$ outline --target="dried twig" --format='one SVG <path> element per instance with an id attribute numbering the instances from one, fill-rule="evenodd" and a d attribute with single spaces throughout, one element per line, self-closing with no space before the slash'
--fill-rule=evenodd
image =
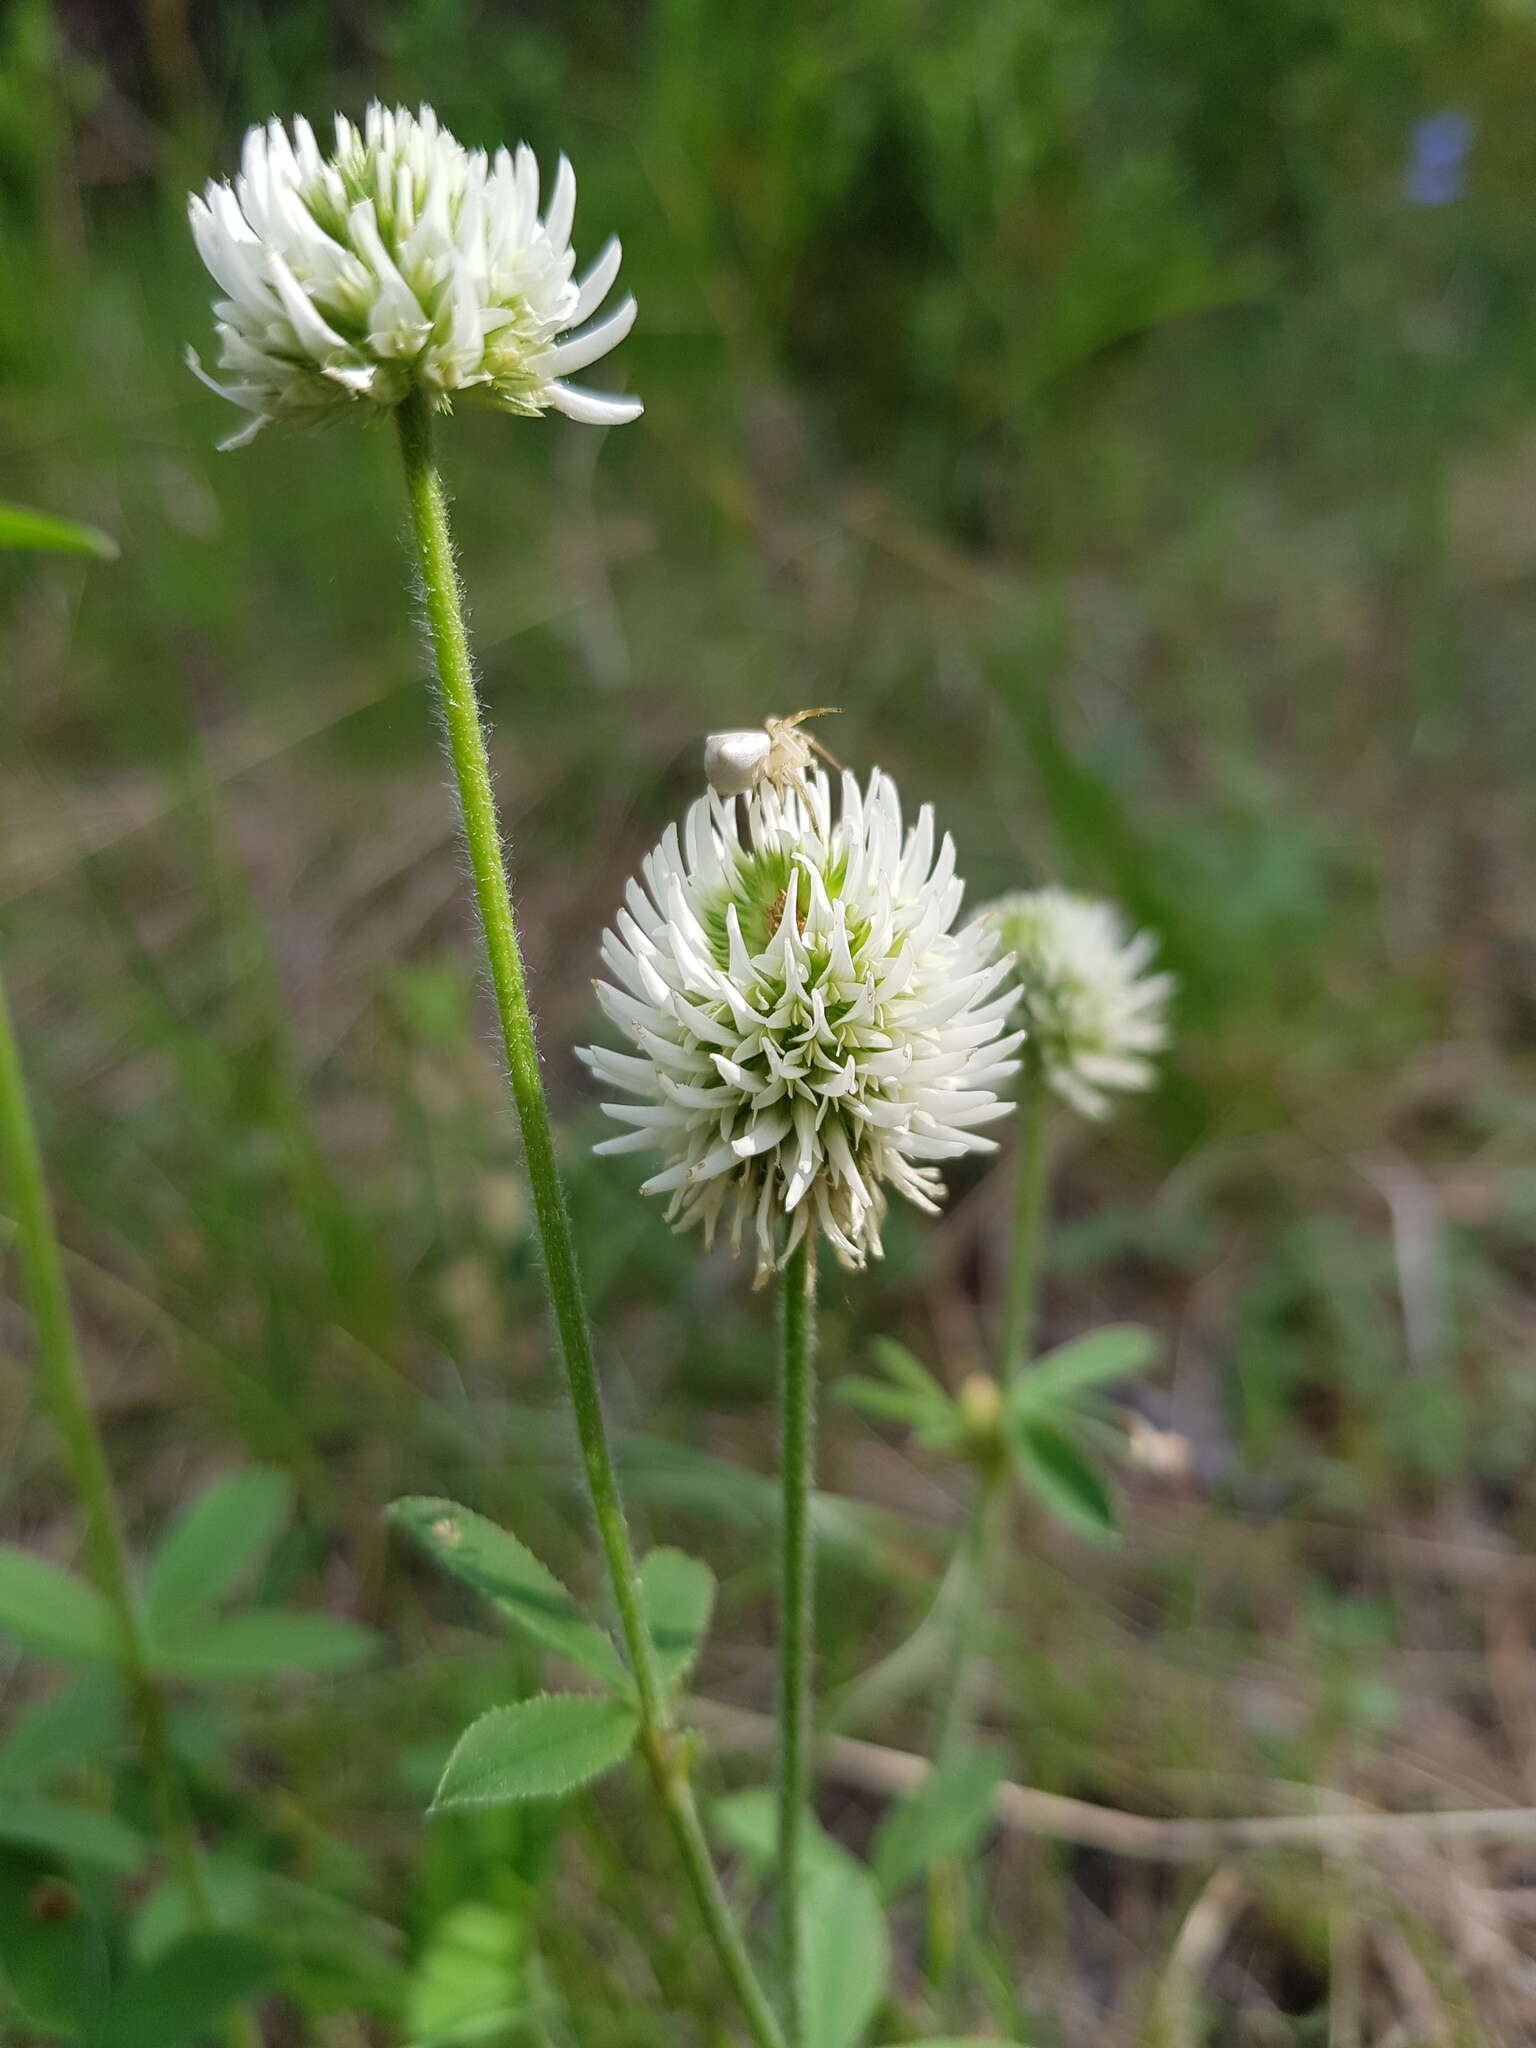
<path id="1" fill-rule="evenodd" d="M 1449 2021 L 1430 1978 L 1399 1928 L 1386 1919 L 1372 1922 L 1371 1933 L 1377 1956 L 1405 2017 L 1403 2040 L 1426 2044 L 1426 2048 L 1449 2048 L 1452 2037 Z"/>
<path id="2" fill-rule="evenodd" d="M 1221 1861 L 1237 1850 L 1282 1847 L 1394 1846 L 1460 1839 L 1536 1840 L 1536 1808 L 1447 1809 L 1412 1812 L 1345 1811 L 1296 1815 L 1174 1819 L 1141 1815 L 1006 1781 L 996 1791 L 995 1818 L 1004 1829 L 1071 1842 L 1130 1858 L 1173 1863 Z M 845 1783 L 892 1798 L 910 1792 L 922 1783 L 932 1766 L 920 1756 L 847 1736 L 824 1736 L 817 1751 L 823 1768 Z M 719 1749 L 753 1752 L 772 1749 L 776 1724 L 768 1715 L 698 1697 L 689 1703 L 690 1716 Z"/>
<path id="3" fill-rule="evenodd" d="M 1201 1995 L 1207 1980 L 1250 1896 L 1240 1873 L 1229 1864 L 1219 1867 L 1200 1893 L 1183 1922 L 1174 1942 L 1158 1994 L 1157 2007 L 1167 2048 L 1197 2048 L 1203 2036 L 1200 2014 Z"/>

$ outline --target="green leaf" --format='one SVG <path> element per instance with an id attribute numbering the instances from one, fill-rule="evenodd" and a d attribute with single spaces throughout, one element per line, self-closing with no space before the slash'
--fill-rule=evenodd
<path id="1" fill-rule="evenodd" d="M 46 1654 L 67 1658 L 117 1660 L 119 1645 L 112 1608 L 94 1588 L 43 1559 L 16 1546 L 0 1544 L 0 1632 L 12 1634 L 29 1647 Z"/>
<path id="2" fill-rule="evenodd" d="M 193 2048 L 221 2016 L 258 1995 L 272 1982 L 276 1969 L 274 1956 L 262 1945 L 230 1930 L 205 1930 L 183 1936 L 116 1986 L 106 2010 L 85 2033 L 86 2048 Z"/>
<path id="3" fill-rule="evenodd" d="M 585 1784 L 621 1761 L 630 1750 L 639 1724 L 629 1705 L 597 1695 L 545 1695 L 489 1712 L 469 1727 L 448 1759 L 433 1802 L 433 1810 L 559 1796 Z"/>
<path id="4" fill-rule="evenodd" d="M 912 1430 L 924 1442 L 937 1449 L 952 1444 L 964 1431 L 952 1398 L 916 1356 L 892 1339 L 881 1337 L 871 1341 L 872 1362 L 884 1376 L 880 1381 L 860 1376 L 842 1376 L 834 1385 L 835 1397 L 874 1419 L 896 1422 Z"/>
<path id="5" fill-rule="evenodd" d="M 403 1996 L 405 1977 L 397 1959 L 398 1933 L 329 1892 L 279 1876 L 228 1852 L 208 1857 L 205 1872 L 214 1925 L 239 1931 L 262 1943 L 274 1956 L 285 1993 L 303 2007 L 313 1991 L 325 2001 L 323 2009 L 331 2012 L 349 2000 L 371 2012 Z M 181 1886 L 168 1874 L 134 1910 L 126 1947 L 137 1963 L 145 1965 L 203 1926 Z"/>
<path id="6" fill-rule="evenodd" d="M 879 1895 L 869 1873 L 851 1861 L 840 1869 L 816 1868 L 806 1873 L 800 1905 L 800 1934 L 804 1974 L 805 2013 L 804 2048 L 856 2048 L 884 1998 L 889 1970 L 889 1938 Z"/>
<path id="7" fill-rule="evenodd" d="M 1053 1512 L 1079 1532 L 1100 1541 L 1113 1538 L 1119 1530 L 1113 1501 L 1102 1475 L 1068 1435 L 1051 1421 L 1027 1415 L 1009 1417 L 1009 1437 L 1021 1474 Z"/>
<path id="8" fill-rule="evenodd" d="M 953 1404 L 944 1396 L 933 1396 L 858 1375 L 844 1375 L 834 1383 L 833 1392 L 837 1400 L 876 1420 L 896 1422 L 913 1429 L 930 1429 L 936 1426 L 954 1428 Z"/>
<path id="9" fill-rule="evenodd" d="M 0 1840 L 55 1856 L 92 1864 L 119 1874 L 130 1874 L 141 1866 L 148 1854 L 148 1844 L 136 1831 L 109 1814 L 64 1803 L 39 1794 L 22 1793 L 0 1798 Z"/>
<path id="10" fill-rule="evenodd" d="M 78 2040 L 81 2028 L 106 2006 L 108 1985 L 108 1956 L 102 1929 L 86 1896 L 30 1855 L 0 1851 L 0 1973 L 24 2021 L 50 2039 Z"/>
<path id="11" fill-rule="evenodd" d="M 1072 1340 L 1047 1353 L 1016 1377 L 1008 1398 L 1020 1413 L 1067 1402 L 1080 1394 L 1125 1378 L 1145 1369 L 1155 1360 L 1161 1344 L 1155 1333 L 1137 1324 L 1109 1325 Z"/>
<path id="12" fill-rule="evenodd" d="M 923 1363 L 906 1347 L 888 1337 L 878 1336 L 871 1340 L 871 1348 L 876 1366 L 893 1382 L 903 1384 L 915 1393 L 924 1394 L 944 1405 L 948 1405 L 948 1396 L 941 1384 Z"/>
<path id="13" fill-rule="evenodd" d="M 629 1499 L 692 1514 L 716 1517 L 758 1539 L 777 1526 L 783 1492 L 776 1478 L 712 1456 L 680 1441 L 626 1434 L 621 1443 L 621 1467 Z M 873 1577 L 883 1589 L 892 1577 L 927 1582 L 934 1550 L 931 1534 L 900 1513 L 820 1490 L 812 1496 L 811 1517 L 820 1554 Z M 553 1441 L 535 1420 L 530 1424 L 531 1442 L 523 1454 L 535 1465 L 544 1444 Z"/>
<path id="14" fill-rule="evenodd" d="M 123 1732 L 121 1691 L 115 1673 L 96 1670 L 19 1710 L 0 1749 L 0 1796 L 21 1788 L 41 1788 L 60 1768 L 99 1761 L 119 1749 Z"/>
<path id="15" fill-rule="evenodd" d="M 945 1857 L 966 1855 L 980 1840 L 992 1824 L 996 1790 L 1003 1777 L 1003 1764 L 997 1751 L 974 1749 L 957 1750 L 940 1761 L 914 1794 L 893 1807 L 875 1837 L 871 1859 L 878 1882 L 887 1896 L 894 1895 Z"/>
<path id="16" fill-rule="evenodd" d="M 153 1558 L 146 1578 L 146 1612 L 152 1627 L 167 1628 L 209 1608 L 233 1591 L 260 1565 L 292 1513 L 292 1484 L 283 1472 L 267 1468 L 249 1468 L 213 1482 L 176 1520 Z"/>
<path id="17" fill-rule="evenodd" d="M 153 1643 L 158 1668 L 173 1675 L 205 1679 L 256 1679 L 288 1671 L 316 1672 L 351 1668 L 373 1656 L 380 1642 L 374 1632 L 350 1620 L 318 1612 L 274 1608 L 248 1610 L 191 1624 Z"/>
<path id="18" fill-rule="evenodd" d="M 482 1516 L 445 1499 L 411 1497 L 395 1502 L 389 1511 L 433 1559 L 491 1600 L 504 1616 L 540 1644 L 608 1684 L 628 1690 L 629 1673 L 607 1633 L 583 1612 L 566 1588 L 519 1539 Z"/>
<path id="19" fill-rule="evenodd" d="M 1027 2044 L 987 2037 L 925 2037 L 918 2041 L 902 2044 L 900 2048 L 1027 2048 Z"/>
<path id="20" fill-rule="evenodd" d="M 83 554 L 106 560 L 115 560 L 119 553 L 118 544 L 111 536 L 92 526 L 12 503 L 0 503 L 0 549 Z"/>
<path id="21" fill-rule="evenodd" d="M 715 1599 L 715 1578 L 707 1565 L 674 1548 L 657 1548 L 648 1553 L 639 1568 L 644 1613 L 664 1685 L 670 1690 L 680 1685 L 692 1669 L 709 1626 Z"/>
<path id="22" fill-rule="evenodd" d="M 523 1919 L 503 1906 L 471 1898 L 451 1908 L 430 1930 L 412 1977 L 408 2013 L 411 2048 L 450 2048 L 450 2044 L 500 2040 L 526 2010 L 528 1998 L 526 1971 L 527 1929 Z"/>
<path id="23" fill-rule="evenodd" d="M 776 1794 L 768 1787 L 756 1787 L 726 1795 L 713 1802 L 709 1815 L 711 1827 L 722 1844 L 742 1855 L 758 1877 L 770 1877 L 776 1861 L 777 1823 Z M 860 1867 L 850 1853 L 823 1830 L 815 1819 L 808 1815 L 804 1826 L 803 1847 L 807 1869 L 829 1868 L 833 1871 Z"/>

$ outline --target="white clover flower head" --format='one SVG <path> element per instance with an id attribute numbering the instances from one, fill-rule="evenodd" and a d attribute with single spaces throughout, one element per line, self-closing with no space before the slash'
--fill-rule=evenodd
<path id="1" fill-rule="evenodd" d="M 581 1055 L 599 1081 L 636 1100 L 602 1105 L 627 1133 L 598 1146 L 599 1153 L 655 1149 L 665 1162 L 641 1192 L 670 1195 L 669 1218 L 679 1229 L 700 1226 L 708 1243 L 727 1214 L 733 1252 L 751 1232 L 760 1283 L 814 1229 L 852 1269 L 879 1255 L 887 1185 L 930 1212 L 943 1198 L 940 1162 L 996 1147 L 980 1129 L 1008 1112 L 997 1090 L 1016 1069 L 1021 1033 L 1006 1030 L 1014 998 L 990 930 L 953 930 L 963 895 L 950 838 L 938 843 L 929 807 L 904 831 L 896 785 L 876 770 L 865 789 L 844 773 L 837 819 L 827 773 L 813 767 L 793 789 L 762 782 L 743 798 L 701 797 L 647 858 L 601 951 L 612 980 L 596 984 L 602 1008 L 635 1049 L 587 1048 Z"/>
<path id="2" fill-rule="evenodd" d="M 306 120 L 252 127 L 246 135 L 239 172 L 232 182 L 212 182 L 189 202 L 192 231 L 202 260 L 224 295 L 214 306 L 224 383 L 205 376 L 194 354 L 188 360 L 203 381 L 251 415 L 226 447 L 242 445 L 273 421 L 322 423 L 360 402 L 387 409 L 419 390 L 442 410 L 460 395 L 524 416 L 554 410 L 599 426 L 627 422 L 643 410 L 638 400 L 575 389 L 562 380 L 606 354 L 629 332 L 636 310 L 630 297 L 581 334 L 569 335 L 595 312 L 616 280 L 621 247 L 611 240 L 583 280 L 573 280 L 574 175 L 562 156 L 543 219 L 539 218 L 539 168 L 527 145 L 493 154 L 464 148 L 424 105 L 418 114 L 373 103 L 360 128 L 338 115 L 333 150 L 324 155 Z"/>
<path id="3" fill-rule="evenodd" d="M 1004 896 L 977 918 L 1012 953 L 1032 1059 L 1051 1088 L 1077 1112 L 1094 1119 L 1108 1113 L 1112 1091 L 1145 1089 L 1155 1077 L 1151 1057 L 1167 1043 L 1166 1007 L 1175 983 L 1171 974 L 1145 972 L 1157 945 L 1147 931 L 1128 935 L 1114 906 L 1052 887 Z"/>

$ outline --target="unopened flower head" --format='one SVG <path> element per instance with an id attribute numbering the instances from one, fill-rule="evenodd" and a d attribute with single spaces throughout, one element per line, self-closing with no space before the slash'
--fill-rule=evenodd
<path id="1" fill-rule="evenodd" d="M 251 415 L 226 446 L 241 445 L 272 421 L 321 422 L 360 402 L 389 409 L 417 389 L 442 409 L 458 394 L 527 416 L 553 408 L 577 420 L 609 426 L 635 418 L 639 401 L 575 389 L 562 380 L 605 354 L 628 334 L 636 309 L 630 298 L 580 335 L 567 334 L 595 313 L 616 280 L 621 249 L 611 240 L 583 280 L 573 279 L 574 175 L 562 156 L 547 207 L 539 217 L 539 171 L 531 150 L 467 151 L 425 106 L 416 114 L 372 104 L 361 127 L 337 116 L 333 149 L 323 153 L 307 121 L 271 122 L 247 132 L 239 174 L 190 198 L 191 225 L 202 260 L 225 296 L 214 303 L 224 383 L 204 380 Z"/>
<path id="2" fill-rule="evenodd" d="M 928 1211 L 942 1199 L 941 1162 L 994 1146 L 981 1129 L 1007 1112 L 997 1090 L 1014 1071 L 1021 1034 L 1006 1029 L 1015 998 L 991 933 L 976 926 L 953 931 L 963 894 L 951 839 L 938 840 L 929 808 L 905 831 L 895 783 L 876 770 L 865 789 L 845 773 L 835 820 L 831 782 L 818 767 L 792 789 L 765 782 L 743 799 L 703 796 L 648 857 L 601 949 L 613 981 L 596 984 L 602 1007 L 635 1049 L 582 1053 L 598 1080 L 637 1100 L 603 1105 L 628 1131 L 597 1148 L 606 1153 L 654 1148 L 664 1161 L 641 1191 L 670 1196 L 669 1218 L 680 1228 L 700 1225 L 707 1243 L 725 1218 L 733 1251 L 751 1235 L 761 1281 L 807 1234 L 819 1231 L 851 1268 L 878 1254 L 888 1186 Z"/>
<path id="3" fill-rule="evenodd" d="M 1048 1084 L 1075 1110 L 1095 1119 L 1107 1113 L 1111 1091 L 1145 1089 L 1154 1077 L 1151 1058 L 1167 1041 L 1165 1014 L 1174 979 L 1166 973 L 1146 973 L 1157 943 L 1146 931 L 1128 935 L 1114 906 L 1054 888 L 1003 897 L 983 912 L 977 923 L 996 933 L 1000 944 L 1013 954 L 1031 1055 Z"/>

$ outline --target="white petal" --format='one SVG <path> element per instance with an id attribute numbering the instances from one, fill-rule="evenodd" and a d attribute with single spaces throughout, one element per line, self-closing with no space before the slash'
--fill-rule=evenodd
<path id="1" fill-rule="evenodd" d="M 569 322 L 575 327 L 587 320 L 603 302 L 616 279 L 621 265 L 622 251 L 618 238 L 612 238 L 605 246 L 596 261 L 580 282 Z"/>
<path id="2" fill-rule="evenodd" d="M 634 297 L 627 297 L 610 314 L 581 333 L 553 346 L 541 360 L 541 367 L 553 378 L 587 367 L 617 346 L 632 329 L 638 309 Z"/>
<path id="3" fill-rule="evenodd" d="M 554 187 L 544 221 L 545 232 L 551 242 L 559 248 L 564 248 L 569 242 L 574 216 L 576 189 L 574 173 L 568 159 L 562 154 L 559 159 Z"/>
<path id="4" fill-rule="evenodd" d="M 644 412 L 643 403 L 638 399 L 616 394 L 604 394 L 578 389 L 556 381 L 546 387 L 543 396 L 549 407 L 580 423 L 599 426 L 613 426 L 630 423 Z"/>

